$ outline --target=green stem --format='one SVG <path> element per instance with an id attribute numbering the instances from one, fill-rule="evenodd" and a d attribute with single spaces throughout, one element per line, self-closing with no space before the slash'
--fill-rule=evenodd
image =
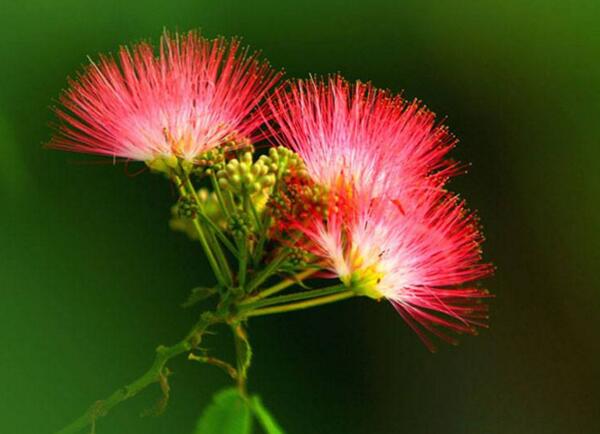
<path id="1" fill-rule="evenodd" d="M 236 354 L 237 368 L 237 384 L 240 395 L 246 397 L 247 393 L 246 380 L 247 382 L 247 370 L 250 365 L 251 355 L 251 351 L 245 330 L 239 322 L 231 325 L 234 341 Z"/>
<path id="2" fill-rule="evenodd" d="M 151 366 L 142 376 L 125 386 L 117 390 L 108 397 L 91 405 L 85 413 L 70 424 L 55 434 L 73 434 L 78 432 L 88 426 L 93 425 L 97 419 L 108 414 L 111 409 L 120 403 L 134 396 L 151 384 L 159 382 L 166 375 L 165 368 L 166 363 L 171 359 L 198 346 L 206 329 L 210 326 L 223 320 L 209 313 L 205 312 L 183 340 L 170 347 L 160 346 L 156 349 L 156 353 L 154 361 Z"/>
<path id="3" fill-rule="evenodd" d="M 229 265 L 220 245 L 214 237 L 214 231 L 209 230 L 209 236 L 218 260 L 222 268 L 222 272 L 227 276 L 229 284 L 232 284 L 233 280 L 232 274 Z M 195 188 L 192 183 L 190 177 L 186 175 L 185 180 L 188 191 L 191 195 L 195 201 L 199 211 L 207 221 L 211 220 L 205 215 L 204 210 L 202 204 L 197 195 Z M 215 225 L 216 230 L 219 231 L 221 230 Z"/>
<path id="4" fill-rule="evenodd" d="M 229 264 L 219 243 L 215 237 L 215 234 L 223 235 L 218 227 L 206 215 L 204 211 L 203 206 L 198 196 L 189 176 L 186 174 L 184 192 L 187 188 L 187 193 L 191 196 L 197 205 L 198 213 L 202 221 L 210 227 L 205 232 L 201 226 L 200 230 L 203 232 L 205 243 L 206 241 L 214 261 L 215 256 L 216 254 L 216 260 L 221 276 L 221 283 L 226 286 L 231 285 L 233 281 L 233 279 Z M 199 223 L 196 218 L 193 219 L 195 227 L 198 229 Z M 227 248 L 231 249 L 234 247 L 227 243 L 231 246 Z"/>
<path id="5" fill-rule="evenodd" d="M 342 292 L 348 289 L 346 286 L 342 284 L 319 289 L 300 292 L 266 299 L 250 303 L 244 302 L 238 305 L 242 312 L 253 310 L 268 306 L 302 300 L 311 299 L 324 296 Z"/>
<path id="6" fill-rule="evenodd" d="M 315 298 L 308 300 L 289 304 L 274 306 L 253 310 L 245 314 L 246 317 L 260 316 L 286 312 L 304 309 L 339 301 L 356 296 L 357 295 L 354 291 L 348 290 L 346 291 L 340 292 L 327 296 Z"/>
<path id="7" fill-rule="evenodd" d="M 249 293 L 258 287 L 275 272 L 281 264 L 287 257 L 288 253 L 287 249 L 284 249 L 281 253 L 274 258 L 262 271 L 258 273 L 254 279 L 247 285 L 246 291 Z"/>
<path id="8" fill-rule="evenodd" d="M 222 191 L 215 174 L 213 169 L 211 170 L 210 177 L 211 182 L 214 190 L 217 197 L 220 208 L 223 213 L 225 218 L 228 220 L 230 216 L 228 209 L 223 196 Z"/>
<path id="9" fill-rule="evenodd" d="M 262 233 L 262 226 L 261 221 L 255 206 L 251 199 L 250 195 L 249 193 L 245 191 L 244 194 L 244 201 L 245 207 L 250 209 L 251 213 L 252 216 L 255 221 L 256 227 L 256 231 L 260 233 Z"/>
<path id="10" fill-rule="evenodd" d="M 224 287 L 230 286 L 231 281 L 231 277 L 228 279 L 225 278 L 221 270 L 219 263 L 223 264 L 224 260 L 221 258 L 217 261 L 214 256 L 213 251 L 209 244 L 214 245 L 215 243 L 212 239 L 210 243 L 204 233 L 204 231 L 197 219 L 193 219 L 192 221 L 195 228 L 199 235 L 201 243 L 203 246 L 212 269 L 219 283 Z"/>
<path id="11" fill-rule="evenodd" d="M 198 214 L 205 224 L 211 228 L 213 232 L 217 237 L 223 244 L 238 260 L 239 254 L 236 247 L 232 244 L 230 240 L 225 236 L 220 228 L 201 210 Z"/>
<path id="12" fill-rule="evenodd" d="M 203 229 L 197 219 L 193 219 L 192 222 L 197 233 L 201 244 L 206 255 L 212 270 L 220 285 L 226 286 L 225 280 L 218 264 L 209 245 Z M 188 193 L 181 179 L 177 175 L 173 175 L 181 197 L 186 197 Z M 199 203 L 197 196 L 193 190 L 192 195 L 197 203 Z"/>
<path id="13" fill-rule="evenodd" d="M 256 267 L 261 261 L 263 255 L 264 249 L 268 236 L 268 229 L 270 225 L 270 218 L 268 215 L 263 223 L 264 230 L 261 233 L 261 234 L 254 250 L 253 258 L 253 262 Z"/>
<path id="14" fill-rule="evenodd" d="M 243 291 L 246 283 L 247 265 L 248 250 L 247 241 L 240 237 L 240 251 L 241 249 L 239 260 L 239 272 L 238 279 L 240 287 Z"/>
<path id="15" fill-rule="evenodd" d="M 230 209 L 230 214 L 234 214 L 237 215 L 238 213 L 237 206 L 235 200 L 231 191 L 227 190 L 226 189 L 223 195 L 224 204 L 226 208 Z"/>
<path id="16" fill-rule="evenodd" d="M 216 252 L 216 258 L 220 265 L 221 269 L 224 274 L 226 278 L 226 282 L 229 286 L 233 285 L 233 275 L 229 265 L 229 263 L 216 237 L 215 236 L 215 232 L 209 229 L 208 231 L 208 236 L 209 242 L 212 247 L 214 252 Z"/>
<path id="17" fill-rule="evenodd" d="M 295 275 L 291 278 L 287 278 L 276 284 L 268 288 L 261 291 L 255 295 L 246 299 L 245 299 L 244 303 L 248 303 L 265 298 L 269 296 L 279 292 L 302 281 L 307 278 L 319 271 L 319 268 L 311 268 Z"/>

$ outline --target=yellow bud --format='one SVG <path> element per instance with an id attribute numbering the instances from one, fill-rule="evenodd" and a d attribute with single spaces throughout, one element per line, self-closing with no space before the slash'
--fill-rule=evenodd
<path id="1" fill-rule="evenodd" d="M 241 178 L 243 183 L 248 185 L 252 183 L 254 181 L 254 177 L 249 173 L 244 173 Z"/>
<path id="2" fill-rule="evenodd" d="M 249 164 L 252 164 L 252 154 L 249 152 L 245 152 L 242 157 L 242 161 Z"/>
<path id="3" fill-rule="evenodd" d="M 225 190 L 226 190 L 230 189 L 230 185 L 227 179 L 225 178 L 219 178 L 218 182 L 220 187 Z"/>

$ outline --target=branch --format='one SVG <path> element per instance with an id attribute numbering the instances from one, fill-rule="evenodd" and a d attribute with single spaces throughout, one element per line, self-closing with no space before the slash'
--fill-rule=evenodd
<path id="1" fill-rule="evenodd" d="M 156 350 L 156 355 L 154 361 L 149 369 L 140 377 L 124 387 L 117 390 L 104 400 L 98 401 L 91 405 L 85 413 L 70 424 L 55 434 L 73 434 L 78 432 L 87 426 L 94 425 L 97 419 L 107 415 L 110 410 L 121 402 L 133 397 L 148 386 L 154 383 L 160 382 L 166 376 L 165 366 L 168 361 L 173 358 L 196 347 L 200 342 L 204 333 L 209 326 L 222 321 L 222 319 L 209 312 L 202 314 L 200 319 L 183 340 L 172 346 L 159 346 Z"/>

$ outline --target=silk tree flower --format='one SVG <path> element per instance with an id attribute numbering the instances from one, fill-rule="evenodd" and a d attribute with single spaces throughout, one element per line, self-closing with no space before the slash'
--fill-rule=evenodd
<path id="1" fill-rule="evenodd" d="M 492 266 L 481 262 L 481 248 L 482 236 L 478 229 L 476 218 L 455 195 L 429 188 L 401 208 L 390 200 L 357 200 L 352 196 L 353 208 L 332 208 L 326 221 L 313 224 L 304 222 L 305 232 L 312 243 L 312 252 L 324 260 L 333 275 L 361 294 L 376 299 L 386 298 L 432 351 L 435 346 L 425 330 L 448 342 L 456 343 L 453 333 L 476 334 L 476 327 L 486 327 L 487 307 L 482 301 L 489 296 L 487 292 L 468 284 L 490 274 Z"/>
<path id="2" fill-rule="evenodd" d="M 280 139 L 304 159 L 309 177 L 329 191 L 324 218 L 318 213 L 300 218 L 289 218 L 291 229 L 300 231 L 306 238 L 304 246 L 328 269 L 329 273 L 360 294 L 376 299 L 387 298 L 430 349 L 436 348 L 426 331 L 450 342 L 455 342 L 454 333 L 475 333 L 476 328 L 486 326 L 487 306 L 482 302 L 488 294 L 471 283 L 491 273 L 491 266 L 481 262 L 481 237 L 475 215 L 467 211 L 463 203 L 443 187 L 447 177 L 455 173 L 457 166 L 444 158 L 454 141 L 445 128 L 435 124 L 434 115 L 414 103 L 405 103 L 400 99 L 361 83 L 351 86 L 337 76 L 326 83 L 313 80 L 291 84 L 288 91 L 279 91 L 269 103 Z"/>
<path id="3" fill-rule="evenodd" d="M 276 91 L 267 103 L 275 124 L 272 131 L 278 142 L 290 147 L 301 156 L 316 183 L 328 186 L 351 185 L 359 195 L 365 192 L 380 196 L 391 190 L 397 199 L 415 188 L 421 188 L 423 178 L 434 175 L 443 180 L 456 172 L 456 164 L 444 158 L 456 142 L 445 127 L 436 123 L 435 116 L 417 101 L 407 102 L 402 98 L 360 82 L 351 84 L 339 76 L 333 76 L 325 80 L 312 79 L 292 82 Z"/>
<path id="4" fill-rule="evenodd" d="M 227 41 L 222 38 L 208 40 L 193 32 L 171 35 L 165 32 L 161 38 L 157 53 L 149 43 L 143 42 L 130 48 L 122 47 L 116 57 L 102 56 L 97 64 L 92 62 L 76 80 L 70 80 L 69 87 L 60 98 L 61 107 L 55 109 L 61 121 L 59 132 L 48 146 L 63 150 L 104 155 L 142 161 L 151 165 L 160 161 L 193 160 L 204 152 L 228 143 L 248 142 L 263 121 L 255 110 L 280 75 L 247 49 L 241 49 L 238 40 Z"/>

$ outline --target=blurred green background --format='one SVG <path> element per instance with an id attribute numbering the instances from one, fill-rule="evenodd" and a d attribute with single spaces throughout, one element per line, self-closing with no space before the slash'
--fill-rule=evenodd
<path id="1" fill-rule="evenodd" d="M 178 308 L 191 287 L 211 282 L 197 246 L 168 228 L 167 221 L 174 194 L 163 180 L 147 173 L 128 179 L 122 166 L 81 163 L 90 159 L 41 149 L 50 136 L 51 103 L 89 55 L 115 50 L 119 44 L 150 37 L 156 42 L 163 28 L 185 30 L 201 27 L 206 35 L 240 35 L 291 76 L 340 71 L 350 79 L 361 78 L 423 100 L 447 121 L 461 141 L 453 156 L 473 163 L 470 173 L 453 184 L 479 212 L 487 235 L 485 254 L 499 269 L 487 283 L 496 296 L 490 330 L 432 356 L 388 304 L 358 300 L 293 314 L 255 319 L 249 329 L 256 353 L 250 383 L 290 433 L 600 433 L 599 348 L 600 313 L 599 261 L 600 233 L 600 3 L 596 1 L 488 1 L 470 2 L 375 0 L 369 2 L 245 0 L 7 1 L 0 8 L 0 327 L 0 432 L 9 434 L 50 433 L 67 423 L 96 399 L 104 397 L 146 369 L 157 343 L 173 343 L 188 329 L 198 312 Z M 138 414 L 159 396 L 157 387 L 124 404 L 98 423 L 98 434 L 187 434 L 213 392 L 228 383 L 224 375 L 215 369 L 176 360 L 171 403 L 163 417 L 139 419 Z M 230 338 L 225 331 L 206 344 L 214 348 Z"/>

